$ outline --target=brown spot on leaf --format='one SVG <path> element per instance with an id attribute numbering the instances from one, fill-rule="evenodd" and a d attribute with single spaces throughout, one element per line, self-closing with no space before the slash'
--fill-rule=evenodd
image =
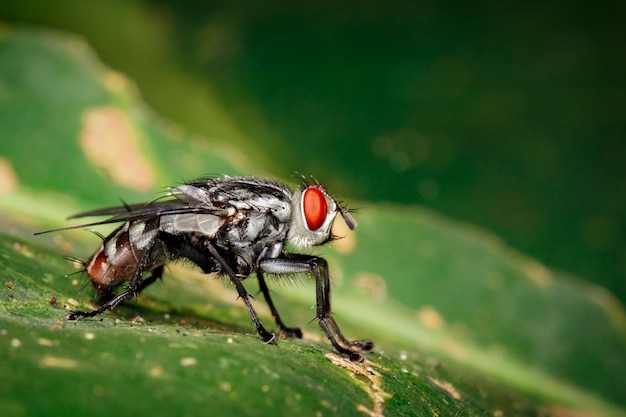
<path id="1" fill-rule="evenodd" d="M 160 365 L 155 365 L 150 369 L 148 373 L 149 375 L 150 376 L 155 378 L 160 377 L 163 375 L 164 371 L 163 367 Z"/>
<path id="2" fill-rule="evenodd" d="M 528 278 L 539 287 L 545 287 L 551 284 L 553 280 L 551 273 L 547 268 L 538 262 L 534 260 L 527 260 L 522 266 L 522 268 Z"/>
<path id="3" fill-rule="evenodd" d="M 9 160 L 3 157 L 0 157 L 0 193 L 10 193 L 16 190 L 19 184 L 17 176 Z"/>
<path id="4" fill-rule="evenodd" d="M 156 176 L 152 166 L 145 156 L 141 153 L 138 136 L 136 131 L 122 112 L 114 107 L 98 107 L 86 111 L 83 116 L 83 128 L 80 138 L 80 145 L 88 161 L 95 166 L 103 170 L 115 183 L 127 188 L 142 192 L 151 190 L 154 186 Z"/>
<path id="5" fill-rule="evenodd" d="M 430 306 L 425 306 L 418 311 L 418 318 L 421 324 L 430 329 L 436 330 L 442 328 L 445 323 L 442 317 L 437 310 Z"/>
<path id="6" fill-rule="evenodd" d="M 591 411 L 585 410 L 581 410 L 569 409 L 564 407 L 558 406 L 554 406 L 547 410 L 550 416 L 557 417 L 598 417 L 602 414 Z"/>
<path id="7" fill-rule="evenodd" d="M 388 294 L 385 280 L 380 275 L 368 272 L 359 272 L 354 277 L 354 285 L 360 290 L 364 291 L 376 301 L 384 301 L 387 297 Z"/>
<path id="8" fill-rule="evenodd" d="M 40 366 L 43 368 L 49 368 L 47 367 L 70 369 L 78 367 L 78 362 L 73 359 L 50 356 L 45 356 L 40 362 Z"/>
<path id="9" fill-rule="evenodd" d="M 444 381 L 442 381 L 432 377 L 429 377 L 429 380 L 446 392 L 453 398 L 457 400 L 461 400 L 462 398 L 461 394 L 459 393 L 451 383 Z"/>
<path id="10" fill-rule="evenodd" d="M 371 417 L 384 417 L 384 410 L 383 405 L 386 400 L 393 396 L 382 389 L 383 382 L 382 375 L 373 368 L 374 364 L 368 361 L 361 363 L 356 363 L 332 353 L 329 353 L 324 356 L 335 365 L 339 366 L 346 369 L 350 372 L 350 376 L 363 388 L 373 401 L 373 408 L 371 409 L 361 404 L 356 405 L 357 410 Z"/>
<path id="11" fill-rule="evenodd" d="M 124 75 L 116 71 L 110 70 L 105 70 L 102 75 L 102 81 L 107 90 L 115 94 L 123 94 L 136 95 L 138 94 L 136 90 L 135 85 L 128 80 Z"/>
<path id="12" fill-rule="evenodd" d="M 28 258 L 33 258 L 34 256 L 33 252 L 31 251 L 29 247 L 18 242 L 15 242 L 13 246 L 14 250 L 15 250 L 24 256 Z"/>

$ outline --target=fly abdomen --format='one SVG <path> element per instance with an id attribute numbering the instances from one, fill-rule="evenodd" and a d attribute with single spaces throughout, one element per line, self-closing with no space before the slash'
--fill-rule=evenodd
<path id="1" fill-rule="evenodd" d="M 128 222 L 109 235 L 98 249 L 87 262 L 86 271 L 98 293 L 105 296 L 110 294 L 112 289 L 125 281 L 130 280 L 139 266 L 139 262 L 146 251 L 153 251 L 158 231 L 154 221 L 136 221 Z M 150 271 L 161 264 L 159 257 L 150 256 L 148 264 L 142 267 L 144 271 Z"/>

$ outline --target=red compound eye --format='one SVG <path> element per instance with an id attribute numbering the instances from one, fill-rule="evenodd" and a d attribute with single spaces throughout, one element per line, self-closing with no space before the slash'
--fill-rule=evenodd
<path id="1" fill-rule="evenodd" d="M 327 202 L 324 193 L 319 189 L 315 187 L 309 187 L 304 191 L 303 200 L 303 212 L 308 228 L 313 231 L 317 230 L 324 224 L 327 214 Z"/>

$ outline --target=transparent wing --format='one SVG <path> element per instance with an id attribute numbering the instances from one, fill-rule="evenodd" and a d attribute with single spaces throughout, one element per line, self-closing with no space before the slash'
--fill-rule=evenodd
<path id="1" fill-rule="evenodd" d="M 235 210 L 232 207 L 222 208 L 202 206 L 196 206 L 180 200 L 174 199 L 175 200 L 157 201 L 145 204 L 124 205 L 117 207 L 104 208 L 80 213 L 71 216 L 67 219 L 72 219 L 88 217 L 109 216 L 114 216 L 103 220 L 59 228 L 36 233 L 36 235 L 58 231 L 69 230 L 101 225 L 149 219 L 166 215 L 187 214 L 206 214 L 219 217 L 227 217 L 233 214 Z"/>

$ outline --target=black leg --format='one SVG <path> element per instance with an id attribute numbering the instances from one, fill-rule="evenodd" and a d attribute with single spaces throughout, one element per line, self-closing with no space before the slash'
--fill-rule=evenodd
<path id="1" fill-rule="evenodd" d="M 150 254 L 152 247 L 145 249 L 139 261 L 133 275 L 130 280 L 128 285 L 124 291 L 110 299 L 97 309 L 92 311 L 75 311 L 66 316 L 66 320 L 73 321 L 77 320 L 81 317 L 93 317 L 102 313 L 108 310 L 112 310 L 121 303 L 137 295 L 142 288 L 142 276 L 145 270 Z M 152 280 L 150 283 L 157 279 L 153 275 L 148 280 Z"/>
<path id="2" fill-rule="evenodd" d="M 331 315 L 330 286 L 330 280 L 327 262 L 322 258 L 311 257 L 308 262 L 316 279 L 317 309 L 317 319 L 332 345 L 341 353 L 346 354 L 350 360 L 361 363 L 364 359 L 362 355 L 349 349 L 353 347 L 360 348 L 359 342 L 350 342 L 344 337 Z M 343 344 L 338 343 L 337 337 Z"/>
<path id="3" fill-rule="evenodd" d="M 200 267 L 205 273 L 218 272 L 226 273 L 230 280 L 235 286 L 239 296 L 244 302 L 246 306 L 259 335 L 264 343 L 276 343 L 276 339 L 275 335 L 267 331 L 262 324 L 249 299 L 249 295 L 245 289 L 240 279 L 235 273 L 226 260 L 208 240 L 203 243 L 204 248 L 209 251 L 210 256 L 200 247 L 198 243 L 192 245 L 187 242 L 181 237 L 164 233 L 160 235 L 161 241 L 165 243 L 170 250 L 174 250 L 181 256 L 190 260 Z"/>
<path id="4" fill-rule="evenodd" d="M 250 316 L 256 328 L 259 335 L 264 343 L 276 343 L 276 338 L 274 334 L 267 331 L 262 324 L 249 299 L 249 295 L 245 289 L 239 277 L 234 272 L 230 266 L 209 241 L 206 244 L 209 251 L 214 258 L 217 259 L 230 279 L 236 287 L 239 297 L 243 300 L 248 310 Z"/>
<path id="5" fill-rule="evenodd" d="M 317 313 L 316 317 L 327 336 L 330 342 L 337 351 L 348 356 L 352 361 L 361 361 L 364 359 L 362 355 L 354 350 L 368 351 L 373 348 L 373 342 L 368 340 L 362 341 L 350 341 L 345 338 L 331 315 L 330 284 L 330 280 L 327 262 L 322 258 L 305 255 L 296 255 L 290 254 L 283 258 L 275 258 L 265 259 L 260 262 L 260 267 L 264 272 L 279 274 L 289 274 L 301 272 L 310 272 L 315 276 L 316 284 Z"/>
<path id="6" fill-rule="evenodd" d="M 141 281 L 140 287 L 138 291 L 138 293 L 140 293 L 147 287 L 158 280 L 161 279 L 164 271 L 164 266 L 162 265 L 153 270 L 150 277 Z"/>
<path id="7" fill-rule="evenodd" d="M 262 271 L 258 269 L 257 276 L 260 290 L 264 296 L 277 325 L 280 329 L 282 334 L 288 337 L 302 338 L 302 333 L 299 328 L 295 328 L 287 327 L 283 322 L 272 300 Z"/>

